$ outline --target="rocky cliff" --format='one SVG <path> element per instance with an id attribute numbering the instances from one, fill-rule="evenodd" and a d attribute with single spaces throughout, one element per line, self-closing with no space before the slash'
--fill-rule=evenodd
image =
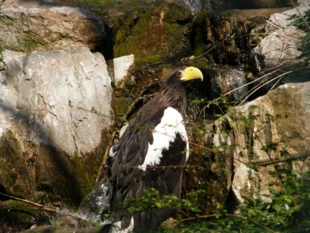
<path id="1" fill-rule="evenodd" d="M 309 171 L 309 132 L 310 81 L 307 62 L 302 55 L 307 31 L 291 24 L 298 15 L 304 15 L 310 8 L 307 1 L 298 1 L 299 8 L 264 9 L 215 12 L 206 7 L 214 1 L 199 1 L 199 9 L 196 1 L 186 1 L 187 5 L 198 7 L 192 10 L 182 1 L 137 2 L 138 1 L 119 1 L 117 5 L 87 5 L 88 10 L 77 7 L 62 6 L 61 2 L 35 1 L 2 1 L 0 20 L 0 39 L 2 51 L 0 81 L 0 232 L 16 232 L 38 225 L 63 223 L 67 228 L 52 226 L 38 227 L 26 232 L 43 232 L 47 230 L 58 232 L 69 232 L 72 228 L 89 227 L 76 232 L 100 232 L 101 227 L 92 227 L 90 223 L 79 220 L 80 216 L 76 212 L 80 202 L 94 187 L 96 179 L 105 175 L 102 162 L 110 145 L 115 141 L 117 128 L 132 117 L 142 104 L 157 91 L 163 77 L 177 66 L 194 65 L 200 67 L 205 77 L 204 83 L 191 89 L 188 94 L 188 130 L 192 147 L 189 163 L 184 173 L 184 194 L 203 189 L 207 194 L 199 199 L 202 212 L 213 216 L 219 206 L 234 208 L 252 198 L 259 198 L 271 202 L 269 184 L 273 183 L 273 189 L 280 192 L 286 177 L 275 177 L 274 173 L 289 167 L 291 171 L 301 174 Z M 288 208 L 293 209 L 297 205 L 288 201 Z M 279 1 L 269 1 L 275 6 L 279 5 Z M 186 212 L 188 218 L 194 213 Z M 265 1 L 254 1 L 264 5 Z M 250 7 L 261 7 L 255 4 Z M 288 4 L 284 1 L 282 7 Z"/>

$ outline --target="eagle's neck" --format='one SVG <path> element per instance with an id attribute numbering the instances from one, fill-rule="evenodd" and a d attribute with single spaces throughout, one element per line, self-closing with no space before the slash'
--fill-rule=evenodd
<path id="1" fill-rule="evenodd" d="M 159 92 L 159 102 L 165 106 L 170 107 L 172 107 L 179 111 L 183 116 L 184 117 L 185 116 L 186 106 L 187 105 L 186 100 L 185 90 L 183 86 L 179 83 L 168 83 L 162 87 Z"/>

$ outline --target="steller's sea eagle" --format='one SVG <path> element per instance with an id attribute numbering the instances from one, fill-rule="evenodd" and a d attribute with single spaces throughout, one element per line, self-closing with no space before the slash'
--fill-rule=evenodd
<path id="1" fill-rule="evenodd" d="M 185 127 L 184 119 L 186 108 L 186 102 L 185 89 L 183 84 L 187 81 L 195 79 L 203 79 L 202 71 L 194 67 L 183 67 L 174 71 L 163 83 L 158 93 L 147 103 L 139 110 L 135 118 L 127 127 L 120 137 L 119 142 L 110 149 L 107 184 L 108 183 L 111 208 L 113 212 L 113 207 L 122 203 L 129 198 L 138 198 L 144 192 L 151 188 L 156 189 L 160 195 L 173 194 L 180 198 L 181 192 L 182 175 L 184 167 L 189 155 L 189 147 L 188 138 Z M 176 211 L 168 208 L 163 208 L 150 211 L 146 210 L 142 212 L 115 217 L 112 228 L 109 232 L 143 232 L 147 229 L 158 226 L 162 222 L 171 217 L 175 216 Z"/>

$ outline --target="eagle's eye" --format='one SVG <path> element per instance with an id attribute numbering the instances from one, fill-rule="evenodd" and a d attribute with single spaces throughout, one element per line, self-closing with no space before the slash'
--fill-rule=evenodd
<path id="1" fill-rule="evenodd" d="M 177 75 L 180 76 L 182 75 L 182 72 L 181 71 L 177 71 Z"/>

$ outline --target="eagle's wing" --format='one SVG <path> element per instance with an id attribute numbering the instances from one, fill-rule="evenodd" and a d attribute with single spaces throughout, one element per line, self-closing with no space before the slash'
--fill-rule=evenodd
<path id="1" fill-rule="evenodd" d="M 144 121 L 139 118 L 127 127 L 120 139 L 118 144 L 111 149 L 110 157 L 111 161 L 109 178 L 113 186 L 112 200 L 114 203 L 121 204 L 128 198 L 133 197 L 137 197 L 143 192 L 150 188 L 155 188 L 161 195 L 168 194 L 180 194 L 182 171 L 188 156 L 188 140 L 182 115 L 175 109 L 170 107 L 153 110 L 150 114 Z M 139 219 L 142 221 L 146 224 L 144 219 Z"/>

